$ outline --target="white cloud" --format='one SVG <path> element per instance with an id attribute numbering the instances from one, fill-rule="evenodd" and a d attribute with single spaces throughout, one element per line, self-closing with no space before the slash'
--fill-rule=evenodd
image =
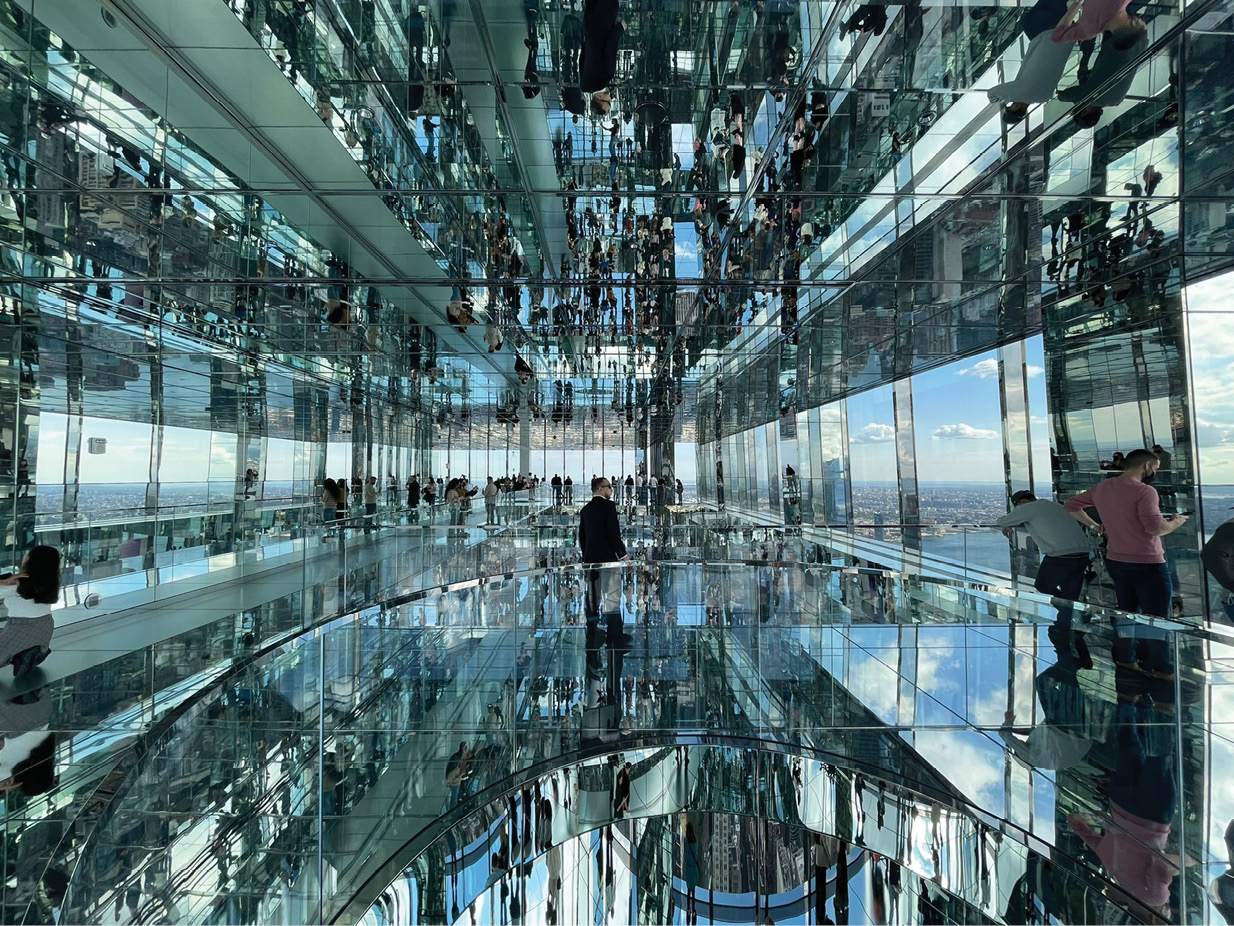
<path id="1" fill-rule="evenodd" d="M 895 440 L 895 427 L 885 424 L 871 423 L 859 430 L 856 434 L 851 436 L 850 440 L 855 443 L 880 443 L 891 442 Z"/>
<path id="2" fill-rule="evenodd" d="M 1201 447 L 1211 447 L 1225 444 L 1234 443 L 1234 427 L 1227 423 L 1209 420 L 1196 414 L 1196 438 Z"/>
<path id="3" fill-rule="evenodd" d="M 957 423 L 940 426 L 931 436 L 935 439 L 960 439 L 983 440 L 995 439 L 999 437 L 998 433 L 992 430 L 973 427 L 965 423 Z"/>
<path id="4" fill-rule="evenodd" d="M 886 723 L 896 723 L 898 714 L 898 677 L 897 672 L 871 652 L 862 649 L 859 644 L 854 644 L 851 649 L 848 684 L 854 697 Z M 882 652 L 889 653 L 890 649 Z"/>
<path id="5" fill-rule="evenodd" d="M 993 358 L 986 358 L 976 363 L 972 366 L 958 371 L 958 375 L 965 376 L 973 376 L 980 379 L 986 379 L 998 376 L 998 361 Z"/>
<path id="6" fill-rule="evenodd" d="M 941 646 L 921 645 L 917 651 L 916 684 L 920 691 L 932 694 L 959 691 L 960 680 L 964 679 L 964 668 L 955 652 Z"/>
<path id="7" fill-rule="evenodd" d="M 978 806 L 1000 814 L 1004 808 L 1004 754 L 1000 745 L 991 739 L 968 734 L 964 731 L 940 730 L 921 730 L 915 735 L 916 750 L 928 761 L 947 774 L 951 783 Z"/>
<path id="8" fill-rule="evenodd" d="M 965 368 L 958 371 L 957 375 L 964 376 L 969 376 L 979 379 L 989 379 L 996 378 L 998 374 L 998 360 L 994 358 L 987 358 L 977 362 L 971 366 Z M 1031 378 L 1044 374 L 1044 367 L 1032 364 L 1026 364 L 1025 371 L 1027 377 Z"/>

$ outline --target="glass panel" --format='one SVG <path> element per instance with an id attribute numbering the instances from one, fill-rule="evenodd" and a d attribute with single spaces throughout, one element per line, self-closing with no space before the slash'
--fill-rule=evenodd
<path id="1" fill-rule="evenodd" d="M 895 445 L 895 433 L 891 386 L 869 390 L 851 397 L 846 401 L 849 463 L 851 471 L 853 522 L 859 534 L 881 540 L 895 540 L 900 534 L 900 518 Z"/>

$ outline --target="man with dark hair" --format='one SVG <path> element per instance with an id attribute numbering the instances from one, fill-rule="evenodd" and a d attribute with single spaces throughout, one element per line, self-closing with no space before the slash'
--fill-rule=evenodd
<path id="1" fill-rule="evenodd" d="M 1012 510 L 995 521 L 1005 536 L 1011 537 L 1013 528 L 1024 526 L 1043 555 L 1035 581 L 1035 588 L 1042 593 L 1068 601 L 1078 601 L 1083 588 L 1085 572 L 1090 562 L 1090 542 L 1083 530 L 1061 505 L 1051 500 L 1039 500 L 1031 491 L 1023 490 L 1011 495 Z M 1060 623 L 1069 623 L 1072 609 L 1066 606 L 1058 608 Z"/>
<path id="2" fill-rule="evenodd" d="M 612 502 L 613 488 L 609 478 L 598 476 L 591 480 L 593 498 L 581 509 L 578 533 L 578 542 L 584 564 L 606 564 L 628 559 L 626 547 L 621 537 L 620 522 L 616 505 Z M 612 569 L 589 569 L 587 573 L 585 612 L 589 640 L 595 635 L 602 612 L 606 611 L 608 626 L 608 641 L 610 646 L 628 644 L 629 638 L 623 631 L 618 592 L 615 596 L 605 594 L 606 588 L 619 578 Z M 614 597 L 618 602 L 613 606 Z"/>
<path id="3" fill-rule="evenodd" d="M 1107 568 L 1114 582 L 1118 607 L 1123 610 L 1161 617 L 1169 616 L 1172 597 L 1172 585 L 1160 538 L 1182 527 L 1188 520 L 1186 515 L 1161 516 L 1158 493 L 1150 486 L 1160 465 L 1157 456 L 1147 449 L 1138 449 L 1126 455 L 1123 473 L 1116 477 L 1109 478 L 1066 502 L 1064 509 L 1082 524 L 1096 528 L 1097 522 L 1086 513 L 1088 508 L 1096 508 L 1108 539 Z M 1119 640 L 1123 647 L 1116 646 L 1116 659 L 1127 664 L 1133 663 L 1130 640 Z"/>
<path id="4" fill-rule="evenodd" d="M 612 500 L 613 488 L 608 477 L 598 476 L 591 480 L 593 499 L 581 509 L 578 533 L 578 542 L 582 552 L 582 561 L 588 564 L 607 563 L 627 559 L 627 551 L 621 536 L 618 512 Z"/>

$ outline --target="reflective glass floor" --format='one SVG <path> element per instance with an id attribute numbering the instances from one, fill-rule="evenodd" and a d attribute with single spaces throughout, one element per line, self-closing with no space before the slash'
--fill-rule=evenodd
<path id="1" fill-rule="evenodd" d="M 972 585 L 815 563 L 676 561 L 689 547 L 646 533 L 662 560 L 596 570 L 546 563 L 545 551 L 570 545 L 566 529 L 544 523 L 488 534 L 470 527 L 442 533 L 375 581 L 371 564 L 344 574 L 357 595 L 324 601 L 337 579 L 309 587 L 300 603 L 281 599 L 54 681 L 32 677 L 3 691 L 4 752 L 17 785 L 5 792 L 4 922 L 768 922 L 1215 922 L 1229 909 L 1227 830 L 1234 802 L 1214 777 L 1231 757 L 1223 707 L 1234 640 L 1212 632 Z M 342 545 L 400 544 L 395 532 Z M 604 619 L 587 621 L 588 583 Z"/>

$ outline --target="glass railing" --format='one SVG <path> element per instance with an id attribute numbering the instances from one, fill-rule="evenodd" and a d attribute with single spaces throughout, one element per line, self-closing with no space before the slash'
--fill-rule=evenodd
<path id="1" fill-rule="evenodd" d="M 365 516 L 363 505 L 353 506 L 342 520 L 325 524 L 320 502 L 304 498 L 265 498 L 258 483 L 250 493 L 238 489 L 224 500 L 201 505 L 96 506 L 88 512 L 68 516 L 53 511 L 35 514 L 35 541 L 59 547 L 62 558 L 63 613 L 58 624 L 90 617 L 87 611 L 109 611 L 146 603 L 136 593 L 172 595 L 193 591 L 202 582 L 214 583 L 310 565 L 315 558 L 326 554 L 332 563 L 336 548 L 344 560 L 357 549 L 334 541 L 380 536 L 385 551 L 394 558 L 427 542 L 447 544 L 455 527 L 469 544 L 483 538 L 486 529 L 521 525 L 544 507 L 527 491 L 502 495 L 491 525 L 479 497 L 459 511 L 440 503 L 409 509 L 401 493 L 392 504 L 384 491 L 374 515 Z M 55 494 L 57 486 L 40 486 L 40 493 Z"/>
<path id="2" fill-rule="evenodd" d="M 445 565 L 446 583 L 379 603 L 270 646 L 160 724 L 71 858 L 53 865 L 67 885 L 60 916 L 70 921 L 317 922 L 356 918 L 448 829 L 494 798 L 569 765 L 630 749 L 644 761 L 662 746 L 765 747 L 862 771 L 868 792 L 851 811 L 864 820 L 880 785 L 892 781 L 933 802 L 929 815 L 956 822 L 970 817 L 1051 859 L 1061 885 L 1072 877 L 1102 897 L 1097 908 L 1065 911 L 1076 922 L 1107 922 L 1109 902 L 1134 920 L 1210 921 L 1200 865 L 1177 870 L 1180 853 L 1209 867 L 1226 860 L 1221 834 L 1234 806 L 1204 784 L 1203 770 L 1226 754 L 1227 741 L 1208 718 L 1221 690 L 1220 664 L 1230 645 L 1220 636 L 1043 597 L 887 571 L 775 562 L 659 563 L 522 570 L 450 582 L 503 556 L 500 547 Z M 896 857 L 924 879 L 942 876 L 943 861 L 919 850 Z M 605 622 L 602 627 L 587 621 L 590 582 Z M 1023 854 L 1006 883 L 1029 876 L 1033 863 Z M 1001 894 L 981 900 L 986 911 L 1009 899 Z"/>
<path id="3" fill-rule="evenodd" d="M 517 570 L 535 561 L 527 537 L 507 537 L 510 530 L 480 526 L 474 513 L 461 526 L 392 529 L 384 516 L 367 538 L 363 523 L 345 522 L 327 537 L 315 526 L 311 532 L 315 545 L 306 557 L 301 550 L 286 563 L 244 576 L 245 582 L 214 585 L 227 577 L 220 563 L 205 583 L 187 598 L 158 599 L 137 613 L 140 620 L 90 621 L 104 612 L 111 601 L 97 591 L 110 579 L 95 576 L 70 589 L 69 608 L 56 612 L 58 629 L 45 671 L 21 680 L 0 701 L 0 737 L 3 737 L 5 770 L 17 767 L 34 742 L 48 742 L 55 777 L 40 776 L 36 767 L 15 776 L 12 789 L 2 791 L 4 846 L 0 849 L 10 872 L 18 868 L 22 875 L 0 884 L 0 921 L 21 923 L 28 912 L 50 902 L 54 905 L 59 877 L 68 870 L 118 786 L 147 752 L 147 738 L 155 727 L 249 662 L 266 647 L 409 590 L 479 575 L 481 571 Z M 99 528 L 82 519 L 74 529 L 83 548 L 96 541 Z M 47 921 L 44 913 L 29 912 L 30 921 Z"/>
<path id="4" fill-rule="evenodd" d="M 898 523 L 891 519 L 863 519 L 850 523 L 794 523 L 791 510 L 786 514 L 731 505 L 718 512 L 714 507 L 698 505 L 679 510 L 673 518 L 679 532 L 691 526 L 705 558 L 724 560 L 746 558 L 793 562 L 856 564 L 870 568 L 909 572 L 945 579 L 1033 590 L 1042 555 L 1026 530 L 1015 527 L 1008 538 L 994 522 L 963 523 L 932 520 L 915 523 Z M 1205 623 L 1201 614 L 1184 610 L 1184 590 L 1201 585 L 1195 554 L 1184 545 L 1168 539 L 1162 544 L 1174 587 L 1173 619 L 1192 626 Z M 1093 535 L 1090 567 L 1085 577 L 1084 598 L 1093 604 L 1115 605 L 1113 582 L 1104 565 L 1104 541 Z"/>

